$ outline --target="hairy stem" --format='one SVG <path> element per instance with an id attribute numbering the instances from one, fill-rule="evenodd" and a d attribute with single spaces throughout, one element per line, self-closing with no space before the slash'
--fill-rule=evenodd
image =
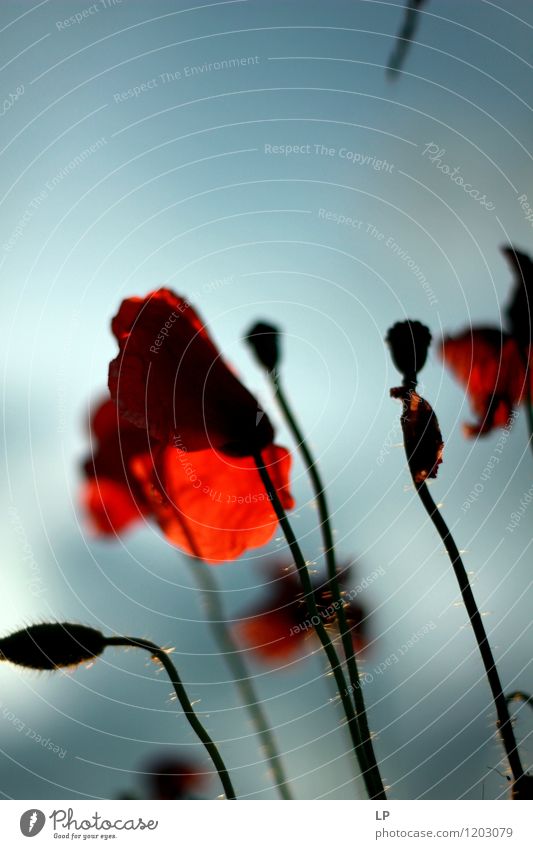
<path id="1" fill-rule="evenodd" d="M 357 720 L 345 677 L 338 655 L 323 623 L 315 601 L 312 585 L 306 563 L 287 516 L 265 464 L 259 451 L 254 456 L 258 471 L 286 539 L 295 563 L 302 586 L 304 597 L 318 637 L 323 647 L 333 673 L 347 720 L 354 751 L 369 797 L 376 798 L 373 794 L 373 788 L 369 780 L 369 774 Z"/>

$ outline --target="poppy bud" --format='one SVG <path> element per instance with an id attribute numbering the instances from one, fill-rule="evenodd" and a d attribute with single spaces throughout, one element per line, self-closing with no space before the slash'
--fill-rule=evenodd
<path id="1" fill-rule="evenodd" d="M 439 464 L 441 463 L 444 444 L 438 422 L 434 412 L 429 403 L 413 390 L 409 390 L 404 387 L 390 389 L 391 396 L 402 400 L 403 408 L 401 419 L 405 448 L 410 469 L 415 484 L 420 485 L 428 478 L 436 478 Z"/>
<path id="2" fill-rule="evenodd" d="M 48 623 L 31 626 L 0 639 L 0 659 L 22 666 L 40 670 L 52 670 L 58 668 L 72 666 L 89 661 L 101 654 L 106 644 L 104 636 L 97 630 L 82 625 L 69 623 Z"/>
<path id="3" fill-rule="evenodd" d="M 386 340 L 390 347 L 393 361 L 396 367 L 402 374 L 406 381 L 416 382 L 416 376 L 425 364 L 430 343 L 432 338 L 429 329 L 419 321 L 406 321 L 397 323 L 389 329 Z"/>
<path id="4" fill-rule="evenodd" d="M 279 339 L 280 333 L 277 327 L 263 322 L 258 322 L 250 329 L 245 338 L 252 349 L 258 362 L 265 367 L 268 371 L 272 371 L 277 367 L 280 355 L 279 344 Z"/>

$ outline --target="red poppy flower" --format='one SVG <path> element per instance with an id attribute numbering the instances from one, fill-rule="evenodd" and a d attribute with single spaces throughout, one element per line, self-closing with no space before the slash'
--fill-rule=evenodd
<path id="1" fill-rule="evenodd" d="M 159 800 L 183 800 L 195 795 L 205 785 L 207 776 L 200 771 L 197 765 L 185 759 L 179 759 L 170 755 L 159 759 L 149 764 L 146 770 L 149 788 L 149 798 Z"/>
<path id="2" fill-rule="evenodd" d="M 166 445 L 153 453 L 135 457 L 132 466 L 138 481 L 142 481 L 146 498 L 150 501 L 152 513 L 168 540 L 191 555 L 210 563 L 236 559 L 247 549 L 265 545 L 274 535 L 277 525 L 277 518 L 252 458 L 226 456 L 213 450 L 206 450 L 189 453 Z M 285 510 L 295 506 L 289 490 L 289 476 L 292 459 L 287 449 L 271 444 L 262 453 L 263 460 L 268 469 Z"/>
<path id="3" fill-rule="evenodd" d="M 96 531 L 103 534 L 118 534 L 135 522 L 151 514 L 151 504 L 145 496 L 143 488 L 131 469 L 132 458 L 147 451 L 147 434 L 119 416 L 115 403 L 111 399 L 101 402 L 92 416 L 90 426 L 93 444 L 93 453 L 84 463 L 85 481 L 83 485 L 82 501 Z"/>
<path id="4" fill-rule="evenodd" d="M 308 613 L 298 577 L 295 573 L 280 569 L 277 574 L 275 589 L 269 602 L 250 612 L 237 626 L 237 632 L 243 643 L 253 650 L 254 654 L 265 662 L 276 662 L 289 659 L 302 651 L 307 636 L 314 633 L 313 620 Z M 364 625 L 364 614 L 362 608 L 352 600 L 345 603 L 345 611 L 355 650 L 360 651 L 366 646 L 367 642 Z M 322 621 L 327 625 L 332 624 L 336 617 L 336 606 L 326 583 L 315 581 L 315 599 Z"/>
<path id="5" fill-rule="evenodd" d="M 437 478 L 438 467 L 442 462 L 442 457 L 444 445 L 437 418 L 430 404 L 413 389 L 404 386 L 390 389 L 391 397 L 400 399 L 403 403 L 401 422 L 405 447 L 411 474 L 415 484 L 421 484 L 428 478 Z"/>
<path id="6" fill-rule="evenodd" d="M 163 443 L 171 443 L 183 451 L 199 451 L 212 448 L 240 456 L 248 455 L 271 444 L 273 440 L 273 430 L 268 418 L 259 408 L 256 400 L 239 381 L 225 363 L 210 338 L 200 317 L 186 301 L 168 289 L 159 289 L 142 298 L 133 297 L 123 301 L 111 325 L 119 345 L 119 354 L 109 367 L 109 389 L 122 417 Z"/>
<path id="7" fill-rule="evenodd" d="M 525 367 L 524 360 L 515 338 L 494 328 L 481 327 L 466 331 L 454 337 L 445 337 L 442 342 L 441 355 L 445 364 L 449 367 L 455 376 L 466 388 L 474 412 L 478 418 L 477 423 L 464 425 L 465 433 L 469 436 L 483 435 L 498 427 L 505 427 L 508 423 L 514 408 L 523 400 L 525 391 Z"/>

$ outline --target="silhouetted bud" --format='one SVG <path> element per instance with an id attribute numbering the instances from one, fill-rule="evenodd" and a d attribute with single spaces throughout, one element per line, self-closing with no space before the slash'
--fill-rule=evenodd
<path id="1" fill-rule="evenodd" d="M 444 445 L 438 421 L 430 404 L 415 391 L 404 387 L 390 389 L 390 395 L 403 401 L 403 408 L 401 422 L 406 453 L 411 473 L 415 484 L 421 484 L 428 478 L 436 478 L 439 465 L 442 461 L 442 454 Z"/>
<path id="2" fill-rule="evenodd" d="M 265 367 L 268 371 L 272 371 L 277 367 L 280 357 L 279 342 L 280 332 L 275 326 L 262 322 L 258 322 L 250 329 L 245 338 L 252 349 L 259 363 Z"/>
<path id="3" fill-rule="evenodd" d="M 49 623 L 34 625 L 0 639 L 0 659 L 22 666 L 40 670 L 51 670 L 75 665 L 92 660 L 102 652 L 106 644 L 104 636 L 97 630 L 82 625 L 69 623 Z"/>
<path id="4" fill-rule="evenodd" d="M 397 323 L 389 329 L 386 340 L 390 347 L 392 359 L 396 367 L 402 374 L 405 380 L 415 382 L 417 374 L 424 366 L 431 341 L 431 334 L 428 328 L 420 322 L 407 320 L 407 321 Z"/>

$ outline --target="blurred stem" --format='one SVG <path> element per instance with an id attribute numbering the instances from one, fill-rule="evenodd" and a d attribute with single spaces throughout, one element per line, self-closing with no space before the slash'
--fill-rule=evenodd
<path id="1" fill-rule="evenodd" d="M 498 720 L 498 727 L 515 782 L 524 775 L 510 716 L 498 673 L 479 610 L 476 603 L 463 562 L 456 544 L 446 523 L 433 499 L 425 482 L 415 485 L 419 497 L 444 544 L 459 584 L 462 597 L 475 635 L 495 704 Z"/>
<path id="2" fill-rule="evenodd" d="M 201 560 L 195 559 L 189 561 L 193 575 L 203 595 L 209 623 L 216 641 L 231 671 L 233 679 L 239 691 L 242 702 L 249 712 L 254 726 L 263 746 L 273 774 L 280 797 L 285 800 L 292 800 L 292 796 L 273 734 L 269 726 L 265 712 L 257 696 L 240 650 L 226 621 L 219 591 L 211 568 Z"/>
<path id="3" fill-rule="evenodd" d="M 325 490 L 317 464 L 310 451 L 306 440 L 282 387 L 278 373 L 275 369 L 269 375 L 276 398 L 296 442 L 312 484 L 316 499 L 318 509 L 328 574 L 330 590 L 334 600 L 337 619 L 348 670 L 348 675 L 353 696 L 356 715 L 369 772 L 368 781 L 372 789 L 371 798 L 387 799 L 377 762 L 371 737 L 352 638 L 345 612 L 345 607 L 340 588 L 336 561 L 333 535 Z"/>
<path id="4" fill-rule="evenodd" d="M 530 362 L 527 353 L 521 345 L 518 346 L 525 370 L 525 388 L 526 414 L 528 426 L 529 442 L 532 452 L 533 450 L 533 402 L 531 382 L 531 375 Z"/>
<path id="5" fill-rule="evenodd" d="M 396 43 L 389 61 L 386 74 L 390 77 L 395 77 L 402 68 L 409 49 L 414 40 L 419 21 L 420 14 L 419 10 L 427 0 L 407 0 L 406 7 L 404 13 L 404 17 L 400 31 L 396 39 Z"/>
<path id="6" fill-rule="evenodd" d="M 115 637 L 106 639 L 106 646 L 142 648 L 147 651 L 162 664 L 173 686 L 174 690 L 189 723 L 207 751 L 215 767 L 221 781 L 227 799 L 237 799 L 225 765 L 216 745 L 213 741 L 196 715 L 175 667 L 169 656 L 162 648 L 147 640 L 128 637 Z"/>
<path id="7" fill-rule="evenodd" d="M 272 504 L 295 563 L 302 586 L 304 597 L 316 632 L 324 649 L 332 670 L 347 720 L 354 751 L 369 797 L 374 798 L 372 785 L 369 780 L 369 773 L 364 748 L 362 744 L 359 727 L 343 670 L 335 648 L 327 632 L 317 607 L 309 574 L 306 563 L 287 516 L 268 471 L 263 462 L 261 452 L 257 451 L 254 455 L 255 462 L 266 492 Z"/>

